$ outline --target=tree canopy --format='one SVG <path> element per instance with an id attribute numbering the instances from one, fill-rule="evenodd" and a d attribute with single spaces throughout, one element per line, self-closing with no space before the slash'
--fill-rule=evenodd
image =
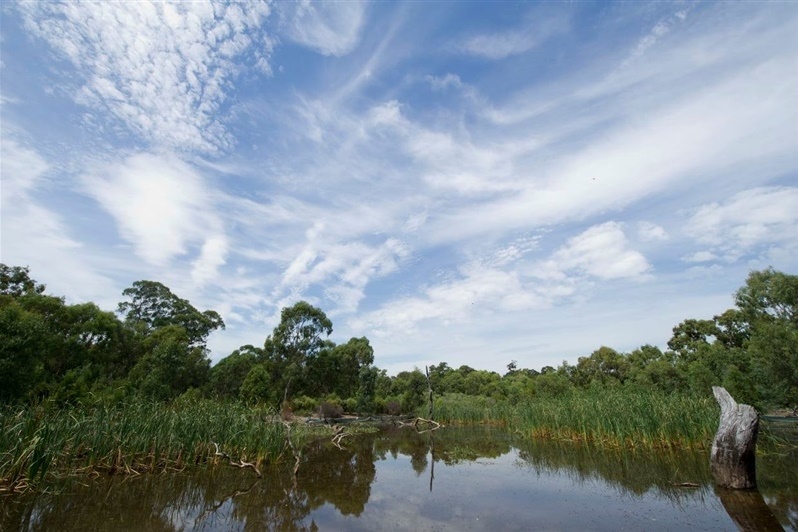
<path id="1" fill-rule="evenodd" d="M 367 337 L 354 337 L 339 345 L 329 339 L 334 326 L 324 311 L 303 300 L 281 310 L 279 322 L 260 347 L 245 344 L 211 367 L 206 341 L 211 332 L 225 326 L 221 316 L 213 310 L 200 311 L 159 282 L 142 279 L 123 291 L 117 314 L 103 310 L 92 303 L 69 304 L 62 298 L 46 294 L 44 285 L 31 278 L 28 268 L 0 265 L 0 401 L 36 401 L 47 399 L 60 403 L 137 395 L 167 401 L 185 394 L 199 394 L 224 400 L 241 400 L 299 409 L 313 408 L 324 402 L 341 405 L 346 410 L 397 412 L 411 411 L 424 403 L 428 380 L 420 368 L 390 376 L 375 365 L 375 352 Z M 751 272 L 743 285 L 734 294 L 735 307 L 724 310 L 710 319 L 689 317 L 675 326 L 666 348 L 646 344 L 626 354 L 604 345 L 575 362 L 535 369 L 521 368 L 511 360 L 505 374 L 442 362 L 428 367 L 430 383 L 436 394 L 465 394 L 515 402 L 565 395 L 581 388 L 632 387 L 706 396 L 714 384 L 726 387 L 737 400 L 763 407 L 798 405 L 798 276 L 769 269 Z"/>

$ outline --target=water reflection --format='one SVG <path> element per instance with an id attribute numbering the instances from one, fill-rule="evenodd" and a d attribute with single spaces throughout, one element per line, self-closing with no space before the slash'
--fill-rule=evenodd
<path id="1" fill-rule="evenodd" d="M 687 526 L 703 529 L 735 529 L 751 523 L 764 530 L 782 525 L 795 530 L 798 501 L 794 477 L 796 457 L 772 455 L 760 460 L 762 495 L 719 492 L 712 488 L 706 453 L 676 453 L 608 452 L 582 446 L 536 441 L 516 441 L 509 431 L 498 428 L 448 428 L 420 435 L 408 429 L 396 429 L 349 441 L 342 450 L 323 440 L 306 450 L 297 476 L 292 475 L 293 463 L 266 471 L 259 481 L 247 470 L 220 468 L 139 477 L 79 478 L 65 480 L 59 493 L 3 498 L 0 530 L 313 530 L 432 529 L 521 530 L 530 528 L 611 530 L 619 528 L 671 529 Z"/>

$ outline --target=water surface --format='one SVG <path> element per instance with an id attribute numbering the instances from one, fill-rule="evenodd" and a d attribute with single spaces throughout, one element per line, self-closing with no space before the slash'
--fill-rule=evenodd
<path id="1" fill-rule="evenodd" d="M 684 452 L 652 453 L 601 450 L 567 443 L 520 440 L 501 428 L 447 428 L 420 435 L 409 429 L 394 429 L 345 441 L 342 450 L 325 440 L 314 443 L 304 453 L 297 478 L 292 475 L 293 462 L 267 469 L 259 480 L 251 470 L 226 467 L 205 468 L 153 475 L 68 479 L 58 486 L 58 493 L 3 497 L 0 530 L 486 530 L 737 530 L 740 525 L 765 530 L 798 529 L 798 455 L 786 453 L 759 457 L 760 493 L 734 493 L 712 488 L 706 453 Z"/>

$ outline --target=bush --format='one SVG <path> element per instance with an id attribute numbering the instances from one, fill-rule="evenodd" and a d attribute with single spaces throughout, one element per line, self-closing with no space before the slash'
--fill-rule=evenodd
<path id="1" fill-rule="evenodd" d="M 388 400 L 385 405 L 385 412 L 390 415 L 399 415 L 402 411 L 401 405 L 398 401 L 394 400 Z"/>
<path id="2" fill-rule="evenodd" d="M 358 403 L 357 399 L 353 398 L 349 398 L 342 401 L 342 405 L 344 412 L 351 413 L 358 411 Z"/>
<path id="3" fill-rule="evenodd" d="M 316 410 L 318 404 L 317 400 L 307 396 L 302 395 L 295 398 L 291 401 L 291 407 L 295 413 L 305 415 L 310 414 Z"/>
<path id="4" fill-rule="evenodd" d="M 343 408 L 339 405 L 325 401 L 320 406 L 319 411 L 321 419 L 332 419 L 341 417 L 343 413 Z"/>

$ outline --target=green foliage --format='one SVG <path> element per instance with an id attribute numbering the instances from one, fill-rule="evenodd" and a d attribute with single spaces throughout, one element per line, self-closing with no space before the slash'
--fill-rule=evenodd
<path id="1" fill-rule="evenodd" d="M 261 350 L 250 345 L 246 345 L 235 351 L 228 356 L 222 359 L 210 369 L 209 379 L 207 386 L 208 393 L 212 396 L 231 399 L 239 397 L 244 380 L 258 361 Z"/>
<path id="2" fill-rule="evenodd" d="M 735 303 L 750 324 L 762 321 L 771 321 L 787 323 L 798 327 L 798 276 L 786 274 L 769 268 L 761 271 L 752 271 L 749 275 L 744 286 L 735 293 Z"/>
<path id="3" fill-rule="evenodd" d="M 133 286 L 124 290 L 123 295 L 131 300 L 119 304 L 118 311 L 124 315 L 127 322 L 135 326 L 141 326 L 148 332 L 169 326 L 180 326 L 186 330 L 189 341 L 192 346 L 204 345 L 209 334 L 219 328 L 224 329 L 225 325 L 220 315 L 216 312 L 211 310 L 200 312 L 187 301 L 173 294 L 169 288 L 158 282 L 144 280 L 134 282 Z"/>
<path id="4" fill-rule="evenodd" d="M 535 379 L 535 394 L 540 397 L 545 398 L 552 398 L 561 397 L 567 395 L 572 391 L 574 387 L 567 375 L 563 372 L 548 372 L 542 374 Z"/>
<path id="5" fill-rule="evenodd" d="M 283 403 L 289 400 L 292 386 L 299 387 L 307 375 L 309 366 L 323 349 L 330 347 L 324 339 L 332 333 L 332 323 L 323 311 L 304 301 L 300 301 L 292 306 L 282 309 L 280 322 L 265 342 L 264 351 L 265 358 L 272 364 L 274 378 L 279 381 L 283 390 Z"/>
<path id="6" fill-rule="evenodd" d="M 251 403 L 276 404 L 276 390 L 273 385 L 268 369 L 262 364 L 255 364 L 247 374 L 241 385 L 239 395 L 242 400 Z"/>
<path id="7" fill-rule="evenodd" d="M 319 404 L 319 400 L 303 395 L 301 395 L 291 399 L 290 406 L 293 412 L 297 414 L 307 415 L 315 413 L 317 411 Z"/>
<path id="8" fill-rule="evenodd" d="M 187 331 L 179 326 L 171 325 L 155 330 L 146 341 L 148 351 L 138 362 L 130 374 L 130 379 L 143 395 L 150 398 L 164 400 L 174 398 L 190 388 L 199 388 L 206 382 L 211 364 L 203 347 L 193 346 Z"/>
<path id="9" fill-rule="evenodd" d="M 45 285 L 38 283 L 29 276 L 29 268 L 16 266 L 10 267 L 0 262 L 0 295 L 8 295 L 14 297 L 19 297 L 26 294 L 42 294 L 45 289 Z"/>
<path id="10" fill-rule="evenodd" d="M 37 384 L 43 371 L 42 363 L 46 341 L 47 326 L 43 319 L 36 314 L 25 310 L 20 304 L 7 296 L 0 296 L 0 401 L 6 401 L 20 399 Z"/>
<path id="11" fill-rule="evenodd" d="M 631 366 L 624 356 L 613 349 L 602 346 L 588 357 L 580 357 L 573 375 L 573 380 L 576 385 L 584 387 L 597 383 L 603 386 L 618 386 L 626 381 Z"/>

